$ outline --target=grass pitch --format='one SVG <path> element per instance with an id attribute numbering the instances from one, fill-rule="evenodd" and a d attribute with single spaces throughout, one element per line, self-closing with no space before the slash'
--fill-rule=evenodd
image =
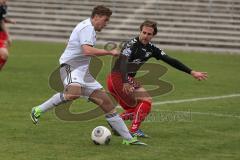
<path id="1" fill-rule="evenodd" d="M 151 116 L 143 123 L 142 128 L 145 132 L 153 137 L 149 139 L 140 139 L 149 145 L 148 147 L 130 146 L 121 145 L 121 138 L 113 136 L 109 146 L 97 146 L 92 143 L 90 139 L 90 134 L 93 128 L 99 125 L 103 125 L 107 126 L 103 116 L 89 121 L 82 121 L 70 122 L 61 120 L 51 111 L 43 115 L 38 126 L 34 126 L 31 121 L 29 115 L 31 108 L 43 102 L 56 92 L 49 88 L 48 79 L 49 75 L 58 66 L 58 59 L 64 49 L 65 44 L 16 41 L 12 46 L 9 60 L 5 68 L 0 74 L 0 159 L 7 160 L 15 159 L 20 160 L 32 159 L 37 160 L 109 160 L 116 159 L 137 160 L 141 159 L 146 160 L 157 160 L 161 159 L 168 160 L 194 160 L 192 159 L 201 160 L 240 160 L 240 87 L 239 83 L 240 79 L 240 55 L 199 53 L 195 52 L 179 52 L 165 51 L 170 55 L 175 57 L 196 70 L 207 71 L 209 75 L 208 81 L 200 82 L 195 80 L 186 74 L 176 70 L 161 62 L 154 60 L 150 62 L 159 63 L 167 67 L 168 71 L 161 79 L 174 85 L 174 90 L 166 94 L 154 97 L 154 104 Z M 74 113 L 82 112 L 95 107 L 95 105 L 84 100 L 79 100 L 72 105 L 71 110 Z M 105 78 L 110 69 L 110 57 L 102 57 L 103 62 L 103 66 L 97 79 L 106 87 Z M 232 97 L 214 99 L 210 97 L 232 95 Z M 203 97 L 208 97 L 204 100 L 200 100 L 192 101 L 190 100 Z M 176 100 L 184 100 L 183 102 L 171 103 Z"/>

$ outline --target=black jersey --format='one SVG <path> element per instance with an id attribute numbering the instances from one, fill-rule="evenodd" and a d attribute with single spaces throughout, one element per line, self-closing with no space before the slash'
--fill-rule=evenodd
<path id="1" fill-rule="evenodd" d="M 140 42 L 138 37 L 133 39 L 132 39 L 124 44 L 123 49 L 122 47 L 121 53 L 119 57 L 116 61 L 112 70 L 114 72 L 121 72 L 123 76 L 123 81 L 127 83 L 127 77 L 129 76 L 134 77 L 141 66 L 152 57 L 156 58 L 158 60 L 162 60 L 172 66 L 180 70 L 190 74 L 191 70 L 191 69 L 179 61 L 169 56 L 160 49 L 151 43 L 149 43 L 145 45 Z"/>
<path id="2" fill-rule="evenodd" d="M 4 30 L 2 29 L 2 25 L 3 21 L 6 16 L 7 12 L 7 6 L 5 5 L 0 5 L 0 31 Z"/>
<path id="3" fill-rule="evenodd" d="M 1 21 L 6 17 L 7 11 L 7 6 L 5 5 L 0 5 L 0 21 Z"/>

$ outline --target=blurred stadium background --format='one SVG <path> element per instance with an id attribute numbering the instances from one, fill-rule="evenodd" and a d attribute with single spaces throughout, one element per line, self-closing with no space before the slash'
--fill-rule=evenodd
<path id="1" fill-rule="evenodd" d="M 96 5 L 103 4 L 110 7 L 114 12 L 109 26 L 99 34 L 98 39 L 102 42 L 119 42 L 124 41 L 137 35 L 139 25 L 146 19 L 152 19 L 158 22 L 159 32 L 154 41 L 164 49 L 199 50 L 220 52 L 239 52 L 240 46 L 240 0 L 146 0 L 97 0 L 99 1 L 88 0 L 9 0 L 9 16 L 17 20 L 17 24 L 10 27 L 14 39 L 54 41 L 55 42 L 66 42 L 73 27 L 80 21 L 88 17 L 92 8 Z"/>

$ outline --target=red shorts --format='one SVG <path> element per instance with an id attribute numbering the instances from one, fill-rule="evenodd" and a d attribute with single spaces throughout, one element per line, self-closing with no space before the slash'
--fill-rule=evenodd
<path id="1" fill-rule="evenodd" d="M 123 83 L 121 73 L 117 72 L 112 72 L 107 78 L 107 83 L 108 89 L 112 96 L 116 97 L 115 98 L 122 107 L 126 110 L 131 108 L 136 107 L 137 103 L 137 101 L 134 96 L 135 95 L 127 94 L 124 92 L 123 91 Z M 130 84 L 136 89 L 141 87 L 139 83 L 133 78 L 132 77 L 128 77 L 128 83 Z"/>
<path id="2" fill-rule="evenodd" d="M 0 31 L 0 48 L 7 48 L 6 43 L 6 42 L 8 38 L 8 34 L 7 36 L 6 32 Z"/>

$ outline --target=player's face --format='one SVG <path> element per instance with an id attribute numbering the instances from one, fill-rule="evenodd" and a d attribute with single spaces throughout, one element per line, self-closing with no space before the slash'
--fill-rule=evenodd
<path id="1" fill-rule="evenodd" d="M 95 27 L 94 25 L 95 30 L 100 32 L 107 24 L 109 21 L 110 17 L 104 15 L 100 16 L 102 15 L 97 15 L 93 18 L 95 18 Z"/>
<path id="2" fill-rule="evenodd" d="M 153 36 L 154 30 L 152 27 L 143 26 L 142 31 L 140 31 L 139 39 L 141 43 L 145 45 L 149 43 L 153 37 L 154 35 Z"/>

